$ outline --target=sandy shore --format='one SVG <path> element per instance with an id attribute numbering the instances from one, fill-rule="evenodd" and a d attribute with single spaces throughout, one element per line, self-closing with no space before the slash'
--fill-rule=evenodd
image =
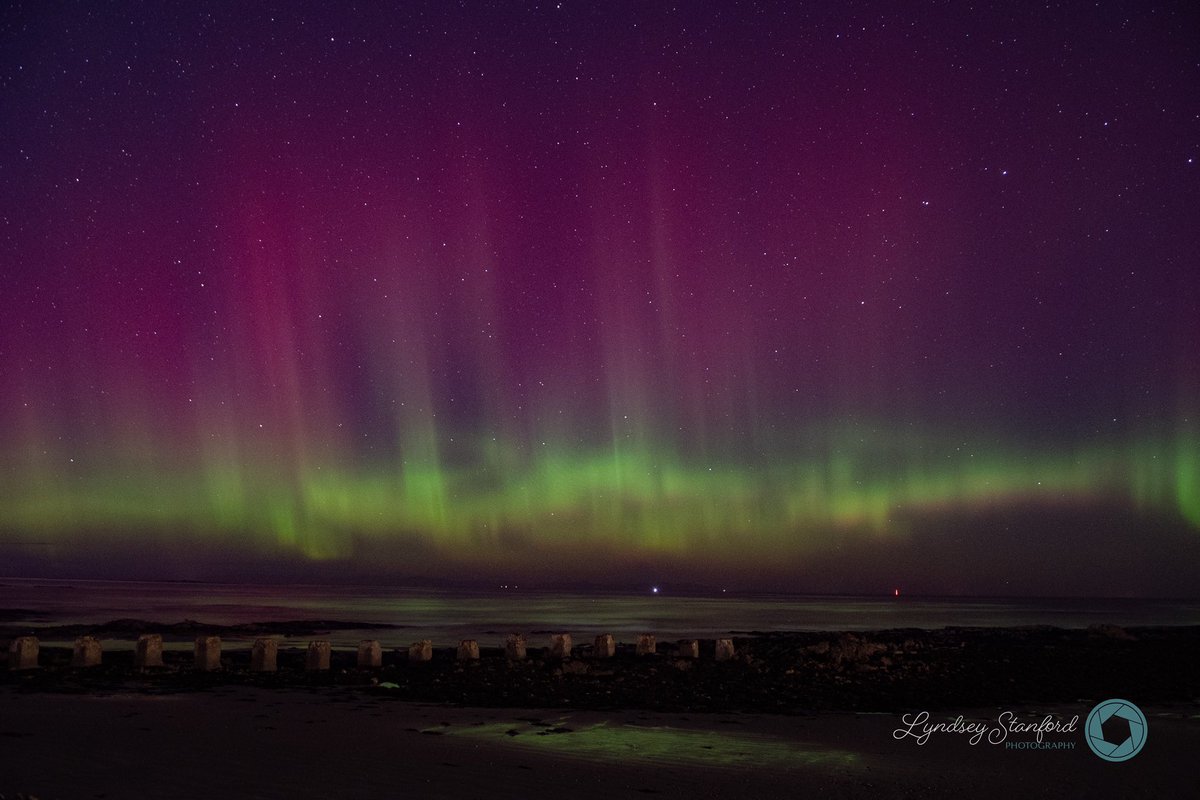
<path id="1" fill-rule="evenodd" d="M 671 797 L 1181 797 L 1199 778 L 1200 719 L 1195 708 L 1145 708 L 1151 724 L 1147 747 L 1131 761 L 1115 765 L 1096 758 L 1077 734 L 1075 749 L 1048 751 L 1012 750 L 946 734 L 921 745 L 892 737 L 901 717 L 893 714 L 823 714 L 803 716 L 455 708 L 403 701 L 349 687 L 274 690 L 226 685 L 202 692 L 151 694 L 124 692 L 72 695 L 0 689 L 0 795 L 33 794 L 40 798 L 211 797 L 300 798 L 424 796 L 457 798 L 565 796 L 579 798 L 655 795 Z M 1088 706 L 1010 709 L 1025 717 L 1087 715 Z M 964 711 L 966 718 L 995 719 L 998 709 Z"/>
<path id="2" fill-rule="evenodd" d="M 638 656 L 625 644 L 613 658 L 598 659 L 586 648 L 570 659 L 553 658 L 542 648 L 516 664 L 495 648 L 484 648 L 480 661 L 457 662 L 454 649 L 434 649 L 432 662 L 410 663 L 405 650 L 385 652 L 381 669 L 357 670 L 354 651 L 334 651 L 330 671 L 306 672 L 301 637 L 280 649 L 278 673 L 250 672 L 248 641 L 231 642 L 216 672 L 196 672 L 190 649 L 167 650 L 164 667 L 142 673 L 133 668 L 132 641 L 107 642 L 102 667 L 72 668 L 70 647 L 43 646 L 37 670 L 0 670 L 0 795 L 49 798 L 212 797 L 306 798 L 478 797 L 814 797 L 1093 798 L 1188 796 L 1200 780 L 1200 628 L 1101 628 L 1083 630 L 1045 628 L 909 630 L 749 635 L 735 639 L 737 659 L 717 663 L 711 641 L 703 641 L 699 658 L 680 658 L 667 646 L 657 656 Z M 1106 763 L 1088 748 L 1082 722 L 1098 701 L 1127 697 L 1149 717 L 1146 747 L 1127 763 Z M 1042 748 L 1028 731 L 1008 737 L 1016 746 L 972 741 L 962 733 L 937 733 L 924 743 L 894 734 L 922 710 L 935 722 L 996 725 L 1006 711 L 1024 723 L 1079 720 L 1071 731 L 1048 734 Z"/>

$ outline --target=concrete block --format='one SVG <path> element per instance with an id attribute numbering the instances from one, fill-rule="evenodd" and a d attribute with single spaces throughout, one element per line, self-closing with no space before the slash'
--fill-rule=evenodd
<path id="1" fill-rule="evenodd" d="M 550 645 L 550 657 L 558 659 L 565 659 L 571 657 L 572 645 L 572 641 L 571 634 L 566 633 L 552 635 Z"/>
<path id="2" fill-rule="evenodd" d="M 695 659 L 699 657 L 699 645 L 698 640 L 679 640 L 677 647 L 677 653 L 679 658 L 684 659 Z"/>
<path id="3" fill-rule="evenodd" d="M 273 672 L 277 671 L 278 640 L 271 638 L 257 638 L 254 643 L 251 656 L 251 672 Z"/>
<path id="4" fill-rule="evenodd" d="M 357 667 L 360 669 L 373 669 L 382 667 L 382 653 L 380 643 L 376 640 L 362 640 L 358 646 L 357 657 Z"/>
<path id="5" fill-rule="evenodd" d="M 331 653 L 331 646 L 328 640 L 315 640 L 309 642 L 306 657 L 306 671 L 326 671 L 330 669 Z"/>
<path id="6" fill-rule="evenodd" d="M 38 668 L 39 640 L 33 636 L 22 636 L 12 640 L 9 647 L 8 664 L 9 670 L 18 670 L 33 669 Z"/>
<path id="7" fill-rule="evenodd" d="M 408 653 L 408 660 L 411 662 L 429 662 L 432 658 L 432 645 L 431 640 L 423 640 L 410 645 Z"/>
<path id="8" fill-rule="evenodd" d="M 735 649 L 731 639 L 717 639 L 715 645 L 715 659 L 718 661 L 727 661 L 732 660 L 735 656 Z"/>
<path id="9" fill-rule="evenodd" d="M 638 636 L 636 647 L 636 652 L 638 656 L 653 655 L 656 653 L 656 638 L 654 634 L 643 633 Z"/>
<path id="10" fill-rule="evenodd" d="M 616 652 L 616 643 L 613 635 L 607 633 L 596 636 L 594 642 L 593 654 L 595 658 L 603 659 L 612 658 Z"/>
<path id="11" fill-rule="evenodd" d="M 163 667 L 163 643 L 162 636 L 158 634 L 141 634 L 137 641 L 135 651 L 135 668 L 142 669 Z"/>
<path id="12" fill-rule="evenodd" d="M 505 643 L 505 647 L 506 659 L 514 661 L 520 661 L 525 659 L 527 654 L 526 640 L 523 634 L 513 633 L 506 636 Z"/>
<path id="13" fill-rule="evenodd" d="M 40 646 L 38 638 L 34 636 L 22 636 L 14 639 L 10 642 L 8 654 L 8 666 L 10 670 L 34 669 L 38 667 L 38 661 Z"/>
<path id="14" fill-rule="evenodd" d="M 196 636 L 194 644 L 194 669 L 198 671 L 212 671 L 220 669 L 221 641 L 220 636 Z"/>
<path id="15" fill-rule="evenodd" d="M 89 635 L 79 637 L 75 640 L 71 666 L 75 668 L 84 668 L 100 666 L 102 657 L 102 650 L 100 642 L 94 637 Z"/>
<path id="16" fill-rule="evenodd" d="M 470 639 L 466 639 L 460 641 L 457 651 L 457 661 L 478 661 L 480 658 L 480 652 L 477 640 Z"/>

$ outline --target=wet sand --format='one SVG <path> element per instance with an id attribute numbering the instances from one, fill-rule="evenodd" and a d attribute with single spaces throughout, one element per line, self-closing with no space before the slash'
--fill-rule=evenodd
<path id="1" fill-rule="evenodd" d="M 1082 743 L 1067 751 L 1015 751 L 954 736 L 936 737 L 923 746 L 892 738 L 900 717 L 892 714 L 822 714 L 802 716 L 454 708 L 399 700 L 347 687 L 276 690 L 229 685 L 200 692 L 153 694 L 122 692 L 71 695 L 0 689 L 0 795 L 33 794 L 40 798 L 169 797 L 181 798 L 482 797 L 883 797 L 1182 797 L 1200 777 L 1195 755 L 1200 745 L 1200 721 L 1195 708 L 1144 708 L 1151 722 L 1147 747 L 1132 760 L 1117 765 L 1100 760 Z M 1012 709 L 1026 716 L 1087 714 L 1088 706 Z M 994 720 L 998 709 L 977 709 L 965 714 Z"/>
<path id="2" fill-rule="evenodd" d="M 1097 798 L 1190 796 L 1200 779 L 1200 628 L 1096 628 L 1085 630 L 1046 628 L 903 630 L 749 635 L 736 638 L 737 658 L 716 662 L 712 640 L 701 641 L 700 658 L 680 658 L 666 642 L 655 656 L 640 656 L 624 644 L 613 658 L 599 659 L 585 646 L 567 660 L 535 648 L 519 663 L 486 646 L 479 661 L 457 662 L 453 648 L 434 649 L 432 662 L 409 663 L 405 651 L 385 651 L 381 669 L 357 670 L 354 651 L 335 650 L 328 671 L 306 672 L 304 637 L 322 632 L 297 629 L 280 650 L 278 673 L 251 672 L 247 641 L 231 641 L 216 672 L 196 672 L 190 648 L 167 649 L 164 667 L 141 673 L 133 668 L 132 641 L 106 641 L 102 667 L 71 668 L 71 648 L 45 643 L 35 670 L 0 670 L 0 796 L 52 798 L 198 797 L 327 798 L 452 797 L 841 797 Z M 926 744 L 894 736 L 905 716 L 923 711 L 938 723 L 957 718 L 993 725 L 1005 710 L 1026 722 L 1080 718 L 1074 732 L 1046 736 L 1058 749 L 1009 748 L 950 733 L 934 735 Z M 1097 703 L 1115 696 L 1132 700 L 1149 716 L 1144 750 L 1125 763 L 1107 763 L 1089 750 L 1082 722 Z"/>

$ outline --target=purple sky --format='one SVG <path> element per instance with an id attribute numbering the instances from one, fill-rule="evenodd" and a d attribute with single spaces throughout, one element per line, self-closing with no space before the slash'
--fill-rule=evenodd
<path id="1" fill-rule="evenodd" d="M 616 563 L 634 578 L 711 581 L 728 574 L 793 590 L 888 590 L 894 582 L 932 592 L 1146 594 L 1187 592 L 1200 577 L 1200 224 L 1200 24 L 1195 5 L 792 3 L 446 3 L 360 5 L 10 3 L 0 15 L 0 554 L 21 574 L 350 577 L 367 574 L 604 580 Z"/>

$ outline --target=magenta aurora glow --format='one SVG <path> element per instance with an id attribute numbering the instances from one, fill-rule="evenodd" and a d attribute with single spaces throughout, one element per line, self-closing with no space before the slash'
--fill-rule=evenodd
<path id="1" fill-rule="evenodd" d="M 0 14 L 0 557 L 11 574 L 348 580 L 392 576 L 633 584 L 661 580 L 806 591 L 1147 595 L 1193 593 L 1200 577 L 1200 191 L 1200 93 L 1194 4 L 1076 10 L 1005 4 L 989 9 L 879 5 L 705 4 L 679 10 L 635 4 L 407 4 L 402 12 L 307 5 L 166 8 L 16 3 Z"/>

